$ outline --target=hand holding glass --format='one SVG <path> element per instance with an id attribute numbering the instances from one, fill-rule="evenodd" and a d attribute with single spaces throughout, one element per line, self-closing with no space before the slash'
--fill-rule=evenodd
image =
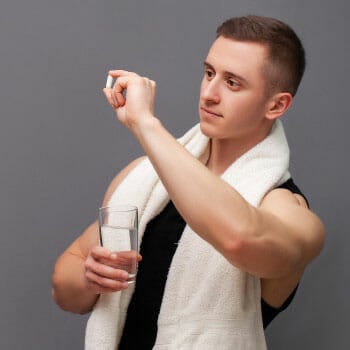
<path id="1" fill-rule="evenodd" d="M 111 206 L 107 207 L 103 207 L 99 209 L 99 220 L 100 242 L 102 246 L 117 254 L 117 258 L 115 260 L 115 267 L 127 271 L 129 274 L 128 283 L 134 283 L 137 269 L 138 253 L 138 212 L 137 207 L 131 206 Z"/>

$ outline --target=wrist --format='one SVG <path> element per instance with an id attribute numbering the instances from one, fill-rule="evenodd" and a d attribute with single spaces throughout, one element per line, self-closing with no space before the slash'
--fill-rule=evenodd
<path id="1" fill-rule="evenodd" d="M 130 129 L 135 136 L 140 142 L 145 138 L 151 133 L 155 131 L 157 128 L 161 127 L 161 123 L 159 119 L 157 118 L 152 114 L 148 113 L 148 114 L 139 119 L 138 123 L 134 123 L 134 124 L 130 126 Z"/>

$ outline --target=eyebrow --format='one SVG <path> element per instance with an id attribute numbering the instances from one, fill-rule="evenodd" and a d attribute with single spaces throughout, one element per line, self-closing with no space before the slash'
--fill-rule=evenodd
<path id="1" fill-rule="evenodd" d="M 239 75 L 229 71 L 224 71 L 224 75 L 233 77 L 239 80 L 244 83 L 248 83 L 246 79 Z M 204 61 L 203 65 L 208 68 L 209 68 L 214 71 L 215 71 L 214 67 L 209 63 L 206 61 Z"/>

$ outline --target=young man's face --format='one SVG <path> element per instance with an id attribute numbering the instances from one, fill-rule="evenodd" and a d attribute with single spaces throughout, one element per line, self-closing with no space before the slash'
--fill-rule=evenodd
<path id="1" fill-rule="evenodd" d="M 267 54 L 265 46 L 257 43 L 241 42 L 230 39 L 219 37 L 213 44 L 208 53 L 204 66 L 205 70 L 200 92 L 199 109 L 201 128 L 203 133 L 212 138 L 225 139 L 240 139 L 259 138 L 259 133 L 266 129 L 267 122 L 269 126 L 272 122 L 265 118 L 268 103 L 263 72 L 263 65 Z"/>

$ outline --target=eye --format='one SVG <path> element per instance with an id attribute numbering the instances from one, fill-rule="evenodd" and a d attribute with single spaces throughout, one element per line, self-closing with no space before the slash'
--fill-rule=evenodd
<path id="1" fill-rule="evenodd" d="M 205 75 L 208 79 L 212 79 L 210 78 L 214 77 L 214 72 L 212 70 L 208 69 L 206 69 L 205 71 Z"/>
<path id="2" fill-rule="evenodd" d="M 238 89 L 240 87 L 240 83 L 237 81 L 233 79 L 227 79 L 226 83 L 227 83 L 228 86 L 232 89 Z"/>

